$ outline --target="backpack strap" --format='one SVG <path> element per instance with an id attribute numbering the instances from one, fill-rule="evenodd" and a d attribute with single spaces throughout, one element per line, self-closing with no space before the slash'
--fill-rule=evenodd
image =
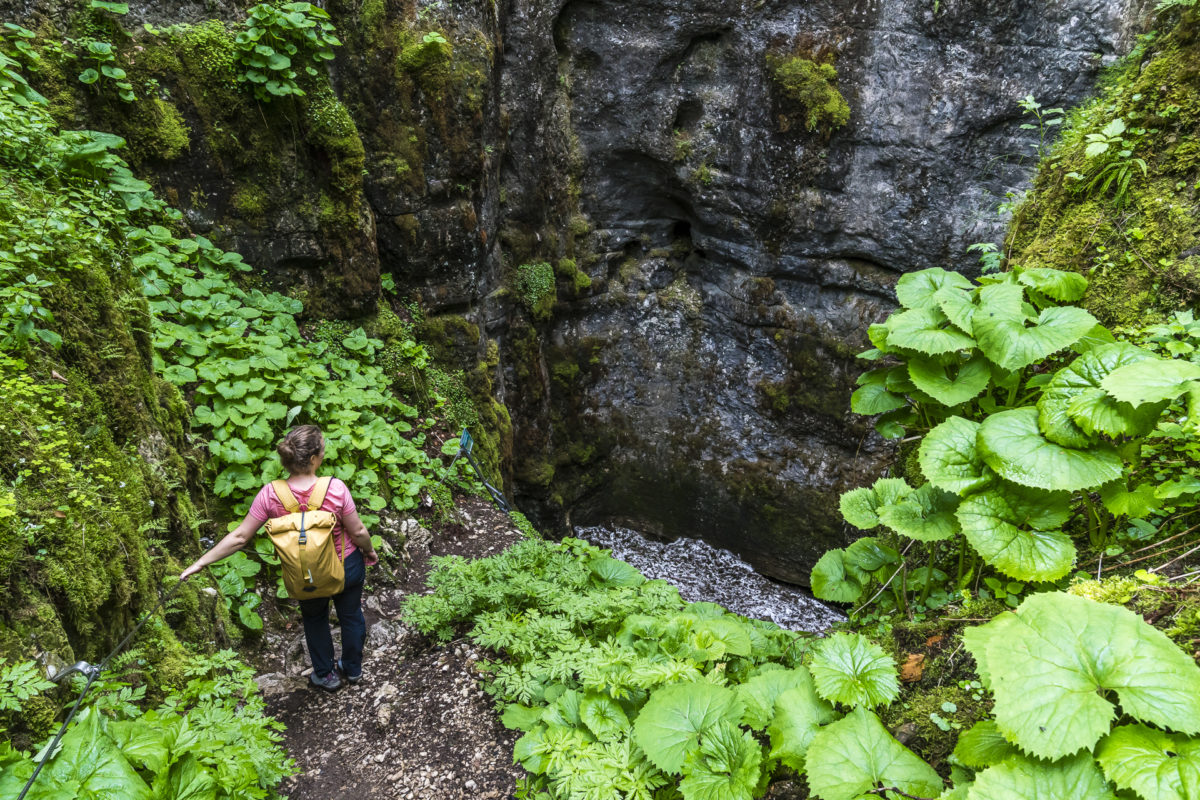
<path id="1" fill-rule="evenodd" d="M 299 505 L 295 497 L 285 479 L 278 479 L 271 483 L 277 497 L 284 507 L 289 513 L 294 513 L 300 510 Z"/>
<path id="2" fill-rule="evenodd" d="M 327 476 L 318 479 L 314 485 L 313 489 L 308 501 L 308 511 L 314 511 L 320 510 L 326 496 L 329 487 L 331 483 L 331 477 Z"/>

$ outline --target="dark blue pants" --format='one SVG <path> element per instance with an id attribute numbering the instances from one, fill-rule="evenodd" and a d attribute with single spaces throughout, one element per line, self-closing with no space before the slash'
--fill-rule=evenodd
<path id="1" fill-rule="evenodd" d="M 361 605 L 361 598 L 365 574 L 365 566 L 362 554 L 356 550 L 344 560 L 345 580 L 343 591 L 332 598 L 341 628 L 343 666 L 347 674 L 353 676 L 361 673 L 362 654 L 365 641 L 366 627 Z M 334 670 L 334 650 L 329 622 L 329 597 L 299 601 L 305 635 L 314 672 L 318 678 L 322 678 Z"/>

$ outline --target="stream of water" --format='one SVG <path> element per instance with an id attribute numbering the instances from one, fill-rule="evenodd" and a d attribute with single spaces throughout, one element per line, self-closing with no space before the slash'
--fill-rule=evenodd
<path id="1" fill-rule="evenodd" d="M 649 578 L 664 580 L 676 586 L 684 600 L 714 602 L 737 614 L 771 620 L 785 629 L 813 632 L 821 631 L 846 618 L 841 613 L 826 606 L 796 587 L 776 582 L 762 576 L 731 552 L 713 547 L 700 540 L 684 538 L 669 542 L 653 539 L 632 530 L 618 527 L 576 527 L 576 535 L 598 546 L 611 549 L 614 556 L 632 565 Z"/>

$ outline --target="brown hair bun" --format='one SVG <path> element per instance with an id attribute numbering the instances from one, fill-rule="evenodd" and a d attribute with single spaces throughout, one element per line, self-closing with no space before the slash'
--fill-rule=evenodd
<path id="1" fill-rule="evenodd" d="M 307 424 L 292 429 L 280 440 L 276 447 L 283 467 L 291 473 L 303 473 L 311 469 L 312 458 L 324 452 L 324 438 L 321 430 L 317 425 Z"/>

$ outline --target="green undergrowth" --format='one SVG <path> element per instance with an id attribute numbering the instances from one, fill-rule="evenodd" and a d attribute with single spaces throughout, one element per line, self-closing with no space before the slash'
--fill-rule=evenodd
<path id="1" fill-rule="evenodd" d="M 1200 236 L 1194 221 L 1200 198 L 1200 56 L 1196 43 L 1199 21 L 1195 8 L 1167 12 L 1158 19 L 1159 30 L 1144 36 L 1130 55 L 1111 69 L 1097 98 L 1070 112 L 1060 140 L 1041 163 L 1032 190 L 1014 213 L 1005 252 L 1010 261 L 1030 267 L 1051 267 L 1084 273 L 1094 279 L 1083 306 L 1108 325 L 1139 326 L 1150 316 L 1195 303 L 1200 289 L 1200 257 L 1195 252 Z"/>
<path id="2" fill-rule="evenodd" d="M 902 697 L 896 659 L 859 633 L 838 633 L 821 640 L 732 614 L 711 603 L 684 603 L 672 585 L 646 579 L 631 566 L 578 539 L 556 543 L 526 539 L 497 556 L 471 561 L 453 557 L 436 559 L 429 581 L 435 592 L 406 600 L 405 616 L 423 632 L 447 642 L 463 632 L 496 655 L 480 667 L 505 725 L 523 732 L 513 756 L 528 772 L 516 796 L 544 800 L 591 797 L 619 800 L 748 800 L 764 795 L 774 777 L 801 777 L 810 797 L 832 800 L 882 798 L 1114 798 L 1114 786 L 1147 800 L 1190 797 L 1200 752 L 1190 736 L 1200 732 L 1200 669 L 1164 635 L 1124 608 L 1064 593 L 1038 593 L 987 625 L 967 627 L 958 642 L 975 661 L 980 676 Z M 883 720 L 911 740 L 901 721 L 918 714 L 927 722 L 916 738 L 937 756 L 940 772 L 896 739 Z M 1186 759 L 1173 773 L 1172 758 Z"/>
<path id="3" fill-rule="evenodd" d="M 276 797 L 276 786 L 295 769 L 281 746 L 281 725 L 265 715 L 264 703 L 253 680 L 254 670 L 238 660 L 232 651 L 224 650 L 213 655 L 187 658 L 177 681 L 147 710 L 146 687 L 132 658 L 99 679 L 63 738 L 60 751 L 37 777 L 26 797 L 30 800 L 115 797 L 131 800 L 253 800 Z M 24 716 L 50 699 L 42 694 L 54 685 L 39 678 L 37 667 L 31 662 L 7 666 L 0 662 L 0 740 L 7 739 L 13 733 L 3 725 L 4 715 Z M 0 741 L 0 793 L 15 798 L 34 772 L 37 747 Z M 81 689 L 84 678 L 75 676 L 75 689 Z M 38 742 L 48 731 L 36 733 Z"/>

